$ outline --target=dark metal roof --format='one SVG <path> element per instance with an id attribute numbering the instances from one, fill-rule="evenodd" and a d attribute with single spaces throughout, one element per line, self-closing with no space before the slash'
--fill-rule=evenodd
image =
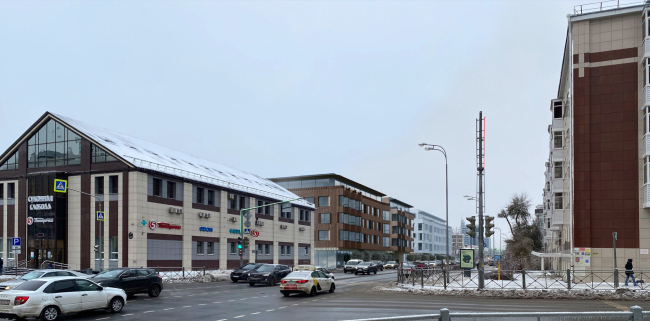
<path id="1" fill-rule="evenodd" d="M 367 192 L 374 194 L 378 196 L 385 196 L 387 195 L 376 190 L 340 175 L 333 173 L 329 173 L 325 174 L 318 174 L 295 176 L 285 177 L 271 178 L 268 179 L 275 182 L 285 182 L 302 180 L 317 179 L 333 178 L 341 182 Z"/>
<path id="2" fill-rule="evenodd" d="M 391 197 L 390 200 L 390 202 L 393 202 L 401 205 L 408 208 L 413 208 L 413 206 L 399 200 Z"/>

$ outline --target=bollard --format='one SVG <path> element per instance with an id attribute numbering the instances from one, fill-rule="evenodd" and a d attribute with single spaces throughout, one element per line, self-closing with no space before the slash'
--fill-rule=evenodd
<path id="1" fill-rule="evenodd" d="M 443 321 L 450 321 L 450 314 L 449 309 L 445 308 L 444 308 L 440 310 L 440 320 Z"/>
<path id="2" fill-rule="evenodd" d="M 571 270 L 569 269 L 567 269 L 567 289 L 570 290 L 571 288 Z"/>
<path id="3" fill-rule="evenodd" d="M 416 285 L 415 284 L 415 272 L 417 271 L 412 269 L 411 272 L 410 277 L 412 280 L 412 286 Z"/>
<path id="4" fill-rule="evenodd" d="M 526 289 L 526 271 L 524 270 L 522 270 L 522 287 L 525 291 Z"/>
<path id="5" fill-rule="evenodd" d="M 182 278 L 185 278 L 185 270 L 183 266 L 182 269 Z"/>
<path id="6" fill-rule="evenodd" d="M 630 312 L 634 313 L 633 314 L 632 318 L 629 320 L 636 321 L 643 321 L 643 319 L 642 308 L 639 306 L 634 306 L 630 307 Z"/>
<path id="7" fill-rule="evenodd" d="M 424 284 L 424 269 L 423 272 L 421 276 L 421 288 L 423 288 Z"/>
<path id="8" fill-rule="evenodd" d="M 614 287 L 616 290 L 619 286 L 619 275 L 618 270 L 616 267 L 614 270 Z"/>
<path id="9" fill-rule="evenodd" d="M 443 270 L 443 275 L 444 281 L 443 279 L 443 284 L 445 291 L 447 288 L 448 279 L 448 275 L 447 270 Z"/>

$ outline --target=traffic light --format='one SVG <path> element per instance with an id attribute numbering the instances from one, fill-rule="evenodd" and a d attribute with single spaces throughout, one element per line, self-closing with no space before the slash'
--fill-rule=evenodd
<path id="1" fill-rule="evenodd" d="M 490 223 L 494 220 L 494 217 L 490 216 L 485 216 L 485 237 L 489 237 L 493 235 L 494 234 L 493 227 L 494 229 L 494 224 Z"/>
<path id="2" fill-rule="evenodd" d="M 248 237 L 244 237 L 243 242 L 243 248 L 249 248 L 249 239 Z"/>
<path id="3" fill-rule="evenodd" d="M 474 216 L 470 216 L 472 217 L 466 217 L 466 219 L 471 223 L 466 225 L 466 226 L 468 229 L 469 230 L 465 233 L 468 235 L 473 238 L 475 238 L 476 234 L 476 217 Z"/>
<path id="4" fill-rule="evenodd" d="M 94 247 L 94 251 L 97 252 L 99 252 L 99 245 L 95 245 Z"/>
<path id="5" fill-rule="evenodd" d="M 243 251 L 241 248 L 239 251 L 239 256 L 243 256 Z"/>
<path id="6" fill-rule="evenodd" d="M 243 248 L 242 243 L 242 237 L 240 237 L 242 236 L 238 237 L 238 249 L 242 250 L 241 249 Z M 241 256 L 241 253 L 240 254 Z"/>

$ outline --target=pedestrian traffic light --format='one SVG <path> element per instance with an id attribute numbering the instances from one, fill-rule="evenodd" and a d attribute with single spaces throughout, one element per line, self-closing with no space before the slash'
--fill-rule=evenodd
<path id="1" fill-rule="evenodd" d="M 494 229 L 494 224 L 490 223 L 494 220 L 494 217 L 490 216 L 485 216 L 485 237 L 489 237 L 493 235 L 494 234 L 493 227 Z"/>
<path id="2" fill-rule="evenodd" d="M 249 239 L 248 237 L 244 237 L 243 242 L 243 248 L 249 248 Z"/>
<path id="3" fill-rule="evenodd" d="M 97 252 L 99 252 L 99 245 L 95 245 L 94 247 L 94 251 Z"/>
<path id="4" fill-rule="evenodd" d="M 242 237 L 240 237 L 242 236 L 238 237 L 238 249 L 242 249 L 243 248 L 242 241 Z"/>
<path id="5" fill-rule="evenodd" d="M 475 238 L 476 234 L 476 217 L 474 216 L 470 216 L 472 217 L 466 217 L 466 219 L 471 223 L 466 225 L 466 226 L 468 229 L 469 230 L 465 233 L 468 235 L 473 238 Z"/>
<path id="6" fill-rule="evenodd" d="M 239 251 L 239 256 L 243 256 L 243 251 L 241 248 Z"/>

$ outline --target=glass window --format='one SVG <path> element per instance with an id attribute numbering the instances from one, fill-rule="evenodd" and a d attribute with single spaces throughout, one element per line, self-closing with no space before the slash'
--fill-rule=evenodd
<path id="1" fill-rule="evenodd" d="M 15 183 L 8 183 L 7 186 L 7 199 L 15 199 Z"/>
<path id="2" fill-rule="evenodd" d="M 203 255 L 204 253 L 204 248 L 203 243 L 205 242 L 198 242 L 197 241 L 196 246 L 197 255 Z"/>
<path id="3" fill-rule="evenodd" d="M 74 292 L 76 291 L 76 287 L 74 281 L 75 280 L 65 280 L 61 281 L 55 282 L 53 284 L 52 293 L 57 293 Z"/>
<path id="4" fill-rule="evenodd" d="M 280 246 L 281 250 L 281 254 L 279 255 L 286 255 L 286 246 Z"/>
<path id="5" fill-rule="evenodd" d="M 230 254 L 236 254 L 236 246 L 235 242 L 231 242 L 230 245 Z"/>
<path id="6" fill-rule="evenodd" d="M 96 248 L 99 250 L 95 251 L 95 259 L 98 260 L 102 258 L 102 257 L 99 252 L 100 250 L 105 251 L 104 247 L 103 246 L 103 238 L 100 240 L 99 236 L 96 236 L 95 239 L 95 245 L 99 247 Z M 101 245 L 100 243 L 101 240 Z M 102 254 L 104 254 L 103 252 Z"/>
<path id="7" fill-rule="evenodd" d="M 104 177 L 95 177 L 95 194 L 98 195 L 103 195 L 104 193 Z"/>
<path id="8" fill-rule="evenodd" d="M 197 186 L 196 191 L 196 203 L 201 204 L 205 203 L 204 202 L 204 189 L 202 188 L 198 188 Z"/>
<path id="9" fill-rule="evenodd" d="M 562 118 L 562 102 L 560 101 L 558 102 L 554 102 L 553 113 L 555 118 L 557 119 Z"/>
<path id="10" fill-rule="evenodd" d="M 176 197 L 176 183 L 174 182 L 168 181 L 167 184 L 167 198 L 171 199 L 175 199 Z"/>
<path id="11" fill-rule="evenodd" d="M 328 213 L 321 213 L 320 216 L 321 218 L 320 223 L 323 224 L 329 224 L 330 222 L 330 214 Z"/>
<path id="12" fill-rule="evenodd" d="M 307 197 L 303 198 L 308 202 L 314 204 L 314 197 Z"/>
<path id="13" fill-rule="evenodd" d="M 318 201 L 318 206 L 320 207 L 329 206 L 329 197 L 327 196 L 319 196 Z"/>
<path id="14" fill-rule="evenodd" d="M 0 171 L 5 170 L 13 170 L 18 168 L 18 163 L 19 163 L 18 159 L 19 155 L 17 151 L 10 157 L 1 165 L 0 166 Z"/>
<path id="15" fill-rule="evenodd" d="M 293 218 L 292 213 L 292 207 L 290 203 L 283 203 L 285 204 L 281 204 L 282 209 L 281 210 L 281 217 L 291 219 Z"/>
<path id="16" fill-rule="evenodd" d="M 112 175 L 114 176 L 109 176 L 109 193 L 112 194 L 116 194 L 119 192 L 118 189 L 119 184 L 117 175 Z"/>
<path id="17" fill-rule="evenodd" d="M 157 196 L 161 197 L 162 195 L 162 180 L 157 178 L 153 178 L 153 190 L 152 192 L 153 196 Z"/>
<path id="18" fill-rule="evenodd" d="M 562 131 L 554 131 L 553 134 L 553 140 L 554 148 L 562 148 L 563 146 L 563 138 Z"/>
<path id="19" fill-rule="evenodd" d="M 209 255 L 213 255 L 214 253 L 214 242 L 207 242 L 207 254 Z"/>
<path id="20" fill-rule="evenodd" d="M 329 240 L 329 230 L 319 230 L 318 235 L 318 240 Z"/>
<path id="21" fill-rule="evenodd" d="M 77 285 L 78 289 L 77 291 L 100 291 L 100 290 L 99 286 L 87 280 L 82 280 L 76 279 L 75 281 Z"/>
<path id="22" fill-rule="evenodd" d="M 47 281 L 31 280 L 18 285 L 14 290 L 27 291 L 35 291 L 37 290 L 44 285 Z"/>
<path id="23" fill-rule="evenodd" d="M 555 199 L 554 201 L 555 209 L 563 209 L 563 193 L 554 193 L 554 197 Z"/>
<path id="24" fill-rule="evenodd" d="M 93 163 L 97 163 L 114 161 L 118 160 L 116 158 L 112 156 L 103 149 L 93 144 L 91 144 L 91 162 Z"/>
<path id="25" fill-rule="evenodd" d="M 113 260 L 117 260 L 118 258 L 118 238 L 115 236 L 111 237 L 109 237 L 109 247 L 110 257 L 109 259 Z"/>
<path id="26" fill-rule="evenodd" d="M 214 191 L 212 190 L 208 190 L 208 194 L 207 204 L 210 205 L 215 205 L 214 200 Z"/>
<path id="27" fill-rule="evenodd" d="M 51 120 L 28 140 L 28 168 L 61 166 L 68 165 L 77 165 L 81 163 L 81 138 L 72 131 L 53 120 Z"/>
<path id="28" fill-rule="evenodd" d="M 554 178 L 562 178 L 563 176 L 563 162 L 554 162 Z"/>

